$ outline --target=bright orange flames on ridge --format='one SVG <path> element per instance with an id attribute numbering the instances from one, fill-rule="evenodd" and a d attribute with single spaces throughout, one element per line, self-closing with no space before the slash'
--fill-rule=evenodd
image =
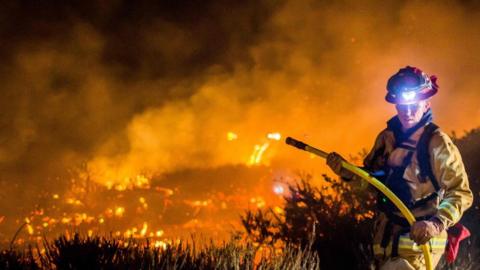
<path id="1" fill-rule="evenodd" d="M 178 236 L 178 232 L 210 231 L 215 235 L 223 235 L 228 236 L 229 232 L 225 226 L 240 229 L 238 215 L 246 209 L 274 207 L 276 213 L 281 213 L 281 208 L 277 205 L 282 202 L 277 184 L 272 190 L 270 180 L 268 181 L 270 188 L 260 189 L 253 195 L 246 190 L 230 194 L 205 194 L 202 199 L 195 199 L 183 198 L 182 191 L 160 186 L 152 183 L 152 179 L 143 174 L 132 176 L 128 175 L 121 177 L 122 181 L 105 181 L 103 187 L 94 185 L 94 189 L 87 192 L 88 188 L 83 184 L 72 186 L 71 190 L 64 194 L 55 193 L 48 195 L 51 208 L 40 208 L 35 210 L 25 219 L 26 235 L 22 234 L 16 239 L 17 245 L 26 241 L 34 241 L 41 240 L 43 234 L 63 232 L 67 234 L 69 229 L 79 230 L 88 236 L 111 232 L 116 237 L 152 238 L 156 247 L 165 247 L 169 240 Z M 273 155 L 266 156 L 267 151 L 281 140 L 281 134 L 276 132 L 267 134 L 263 139 L 265 143 L 256 145 L 249 159 L 244 165 L 255 166 L 266 164 Z M 162 219 L 169 209 L 179 206 L 187 211 L 184 220 L 175 225 L 166 225 Z M 228 142 L 238 140 L 239 136 L 232 132 L 227 138 Z M 228 213 L 234 218 L 227 219 L 222 218 L 223 212 Z M 0 223 L 4 220 L 1 216 Z"/>

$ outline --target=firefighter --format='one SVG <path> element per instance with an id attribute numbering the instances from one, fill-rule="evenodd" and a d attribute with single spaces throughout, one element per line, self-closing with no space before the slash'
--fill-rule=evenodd
<path id="1" fill-rule="evenodd" d="M 400 198 L 418 220 L 411 227 L 391 202 L 379 192 L 377 198 L 377 212 L 375 216 L 373 247 L 377 268 L 382 270 L 395 269 L 425 269 L 425 262 L 420 245 L 430 242 L 433 268 L 437 265 L 445 249 L 447 242 L 447 229 L 457 224 L 465 211 L 471 206 L 473 199 L 465 169 L 459 151 L 447 134 L 441 131 L 432 121 L 432 112 L 430 106 L 430 98 L 437 93 L 438 87 L 435 76 L 430 77 L 419 69 L 408 66 L 401 69 L 388 80 L 386 101 L 395 105 L 397 115 L 387 122 L 387 126 L 377 137 L 373 147 L 364 160 L 364 169 L 380 180 Z M 351 180 L 357 177 L 341 166 L 342 157 L 336 153 L 330 153 L 327 158 L 327 163 L 335 173 L 345 180 Z"/>

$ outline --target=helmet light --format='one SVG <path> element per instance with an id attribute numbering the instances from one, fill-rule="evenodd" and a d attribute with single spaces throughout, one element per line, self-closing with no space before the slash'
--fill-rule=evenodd
<path id="1" fill-rule="evenodd" d="M 412 101 L 414 100 L 416 96 L 416 92 L 414 91 L 411 91 L 407 92 L 403 92 L 402 95 L 403 99 L 407 101 Z"/>

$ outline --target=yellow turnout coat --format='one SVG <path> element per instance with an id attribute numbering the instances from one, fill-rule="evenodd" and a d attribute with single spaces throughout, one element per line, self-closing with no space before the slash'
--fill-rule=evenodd
<path id="1" fill-rule="evenodd" d="M 473 196 L 469 186 L 468 178 L 459 151 L 447 134 L 437 129 L 433 133 L 429 142 L 428 147 L 431 168 L 440 189 L 437 191 L 432 181 L 426 181 L 420 175 L 420 168 L 416 153 L 417 149 L 417 144 L 426 126 L 417 129 L 399 148 L 395 143 L 394 131 L 385 128 L 377 137 L 374 146 L 364 160 L 365 168 L 371 171 L 381 170 L 386 166 L 391 168 L 404 165 L 403 178 L 414 201 L 419 201 L 426 198 L 430 198 L 418 208 L 410 209 L 415 217 L 435 217 L 443 223 L 446 229 L 457 223 L 465 212 L 472 204 Z M 424 269 L 424 261 L 421 248 L 409 237 L 409 232 L 397 224 L 389 222 L 394 217 L 402 218 L 400 211 L 392 211 L 387 215 L 384 211 L 379 211 L 376 216 L 374 231 L 374 253 L 381 265 L 380 269 Z M 440 236 L 430 239 L 433 263 L 435 267 L 445 249 L 447 241 L 447 234 L 444 230 Z M 392 247 L 396 248 L 396 258 L 392 258 Z M 403 267 L 388 267 L 393 264 L 406 266 Z M 408 165 L 404 161 L 409 154 Z M 436 191 L 438 196 L 432 196 Z M 392 264 L 392 259 L 397 262 Z"/>

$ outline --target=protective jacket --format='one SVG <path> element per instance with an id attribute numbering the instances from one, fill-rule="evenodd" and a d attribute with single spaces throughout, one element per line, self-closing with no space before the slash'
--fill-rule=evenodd
<path id="1" fill-rule="evenodd" d="M 442 222 L 446 229 L 458 223 L 464 212 L 472 205 L 473 196 L 469 186 L 468 178 L 459 151 L 448 135 L 438 129 L 431 121 L 431 114 L 429 110 L 419 124 L 406 132 L 402 132 L 400 123 L 397 117 L 392 118 L 388 123 L 388 127 L 379 134 L 372 149 L 366 157 L 364 163 L 365 168 L 382 181 L 408 206 L 417 220 L 436 218 Z M 405 259 L 412 265 L 419 268 L 424 264 L 421 248 L 409 237 L 409 228 L 408 224 L 401 214 L 393 205 L 379 194 L 378 199 L 378 212 L 376 216 L 374 231 L 374 253 L 377 258 L 384 259 L 398 256 Z M 443 253 L 447 242 L 447 234 L 445 230 L 441 235 L 430 240 L 434 267 Z M 421 144 L 427 144 L 424 148 L 428 155 L 430 173 L 425 173 L 425 165 L 421 166 L 419 150 L 422 149 Z M 431 132 L 427 142 L 423 138 L 426 132 Z"/>

